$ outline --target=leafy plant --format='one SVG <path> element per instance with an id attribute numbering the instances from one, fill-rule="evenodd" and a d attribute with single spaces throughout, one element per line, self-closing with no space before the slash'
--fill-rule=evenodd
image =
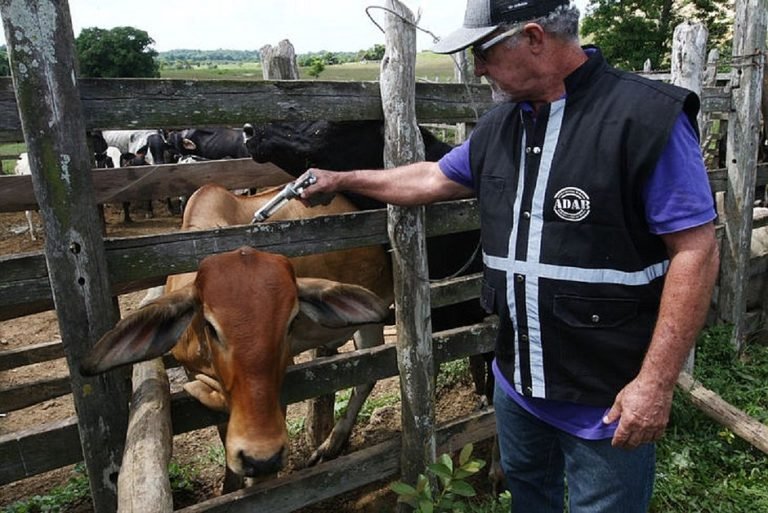
<path id="1" fill-rule="evenodd" d="M 67 511 L 74 505 L 90 497 L 89 483 L 85 471 L 83 463 L 75 465 L 75 474 L 66 484 L 51 489 L 49 493 L 45 495 L 36 495 L 24 500 L 18 501 L 4 507 L 0 511 L 3 513 L 62 513 Z"/>
<path id="2" fill-rule="evenodd" d="M 399 392 L 375 396 L 369 396 L 358 415 L 358 421 L 362 423 L 369 421 L 374 410 L 386 406 L 398 404 L 400 400 Z M 334 405 L 334 418 L 337 420 L 346 413 L 351 396 L 352 388 L 338 391 Z"/>
<path id="3" fill-rule="evenodd" d="M 182 491 L 191 492 L 194 488 L 194 476 L 195 472 L 190 467 L 181 465 L 175 462 L 169 462 L 168 471 L 171 489 L 174 491 Z"/>
<path id="4" fill-rule="evenodd" d="M 436 387 L 438 391 L 455 386 L 458 383 L 468 384 L 471 380 L 469 369 L 468 361 L 465 357 L 440 364 L 439 371 L 436 382 Z"/>
<path id="5" fill-rule="evenodd" d="M 433 492 L 431 481 L 423 474 L 419 474 L 415 487 L 401 481 L 394 482 L 390 487 L 398 496 L 398 502 L 403 502 L 411 505 L 416 513 L 424 513 L 466 511 L 468 506 L 465 499 L 476 495 L 474 488 L 466 479 L 477 472 L 485 466 L 485 462 L 478 459 L 471 459 L 473 445 L 469 442 L 462 449 L 459 455 L 458 466 L 454 466 L 454 462 L 449 455 L 445 454 L 440 455 L 435 463 L 428 465 L 427 471 L 435 477 L 436 488 Z"/>

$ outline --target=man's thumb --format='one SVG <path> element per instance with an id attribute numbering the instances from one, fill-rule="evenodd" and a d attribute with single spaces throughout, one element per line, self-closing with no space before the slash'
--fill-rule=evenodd
<path id="1" fill-rule="evenodd" d="M 614 403 L 610 409 L 603 418 L 603 424 L 610 424 L 617 421 L 620 417 L 620 409 L 617 403 Z"/>

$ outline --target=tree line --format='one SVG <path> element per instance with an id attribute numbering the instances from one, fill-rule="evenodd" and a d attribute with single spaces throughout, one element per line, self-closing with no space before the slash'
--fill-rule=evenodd
<path id="1" fill-rule="evenodd" d="M 655 70 L 668 68 L 674 27 L 686 19 L 705 23 L 709 33 L 709 47 L 718 49 L 724 55 L 730 54 L 733 22 L 733 0 L 632 0 L 618 2 L 614 0 L 590 0 L 583 14 L 580 29 L 582 38 L 601 47 L 607 60 L 618 67 L 629 70 L 640 70 L 648 59 Z M 159 77 L 163 67 L 188 68 L 202 65 L 215 66 L 220 63 L 261 62 L 258 50 L 203 50 L 185 49 L 157 52 L 152 47 L 154 40 L 143 30 L 126 26 L 107 30 L 94 27 L 83 29 L 76 39 L 80 77 Z M 318 76 L 325 66 L 352 62 L 382 60 L 385 46 L 378 44 L 368 49 L 351 52 L 318 51 L 297 55 L 297 65 L 310 69 L 310 76 Z M 0 46 L 0 76 L 11 75 L 5 46 Z"/>

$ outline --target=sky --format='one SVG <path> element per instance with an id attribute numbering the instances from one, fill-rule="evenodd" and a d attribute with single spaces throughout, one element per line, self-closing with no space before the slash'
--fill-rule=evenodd
<path id="1" fill-rule="evenodd" d="M 365 13 L 368 6 L 386 6 L 386 0 L 129 0 L 68 0 L 75 37 L 83 28 L 94 27 L 109 29 L 119 26 L 129 26 L 146 31 L 155 42 L 153 48 L 160 52 L 176 49 L 214 50 L 218 49 L 257 50 L 267 44 L 275 46 L 280 40 L 287 39 L 292 43 L 297 54 L 326 50 L 334 52 L 368 49 L 376 44 L 384 44 L 384 35 Z M 461 25 L 467 0 L 400 0 L 415 13 L 421 8 L 420 26 L 439 37 L 443 37 Z M 433 43 L 433 36 L 417 30 L 417 47 L 418 51 L 429 49 Z M 385 26 L 385 11 L 372 7 L 371 15 L 381 27 Z M 587 0 L 576 2 L 583 14 Z"/>

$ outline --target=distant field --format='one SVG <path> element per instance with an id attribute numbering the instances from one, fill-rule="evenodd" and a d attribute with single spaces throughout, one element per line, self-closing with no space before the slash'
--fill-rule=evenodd
<path id="1" fill-rule="evenodd" d="M 214 68 L 207 66 L 200 66 L 189 69 L 180 70 L 167 68 L 161 70 L 161 77 L 172 79 L 219 79 L 242 80 L 262 80 L 262 69 L 260 63 L 239 63 L 219 64 Z M 358 62 L 327 66 L 317 79 L 327 81 L 376 81 L 379 77 L 380 62 Z M 443 82 L 454 80 L 453 62 L 449 56 L 435 54 L 430 52 L 421 52 L 417 55 L 416 70 L 417 81 L 436 81 Z M 307 68 L 299 68 L 300 78 L 306 80 L 312 79 L 307 73 Z"/>

